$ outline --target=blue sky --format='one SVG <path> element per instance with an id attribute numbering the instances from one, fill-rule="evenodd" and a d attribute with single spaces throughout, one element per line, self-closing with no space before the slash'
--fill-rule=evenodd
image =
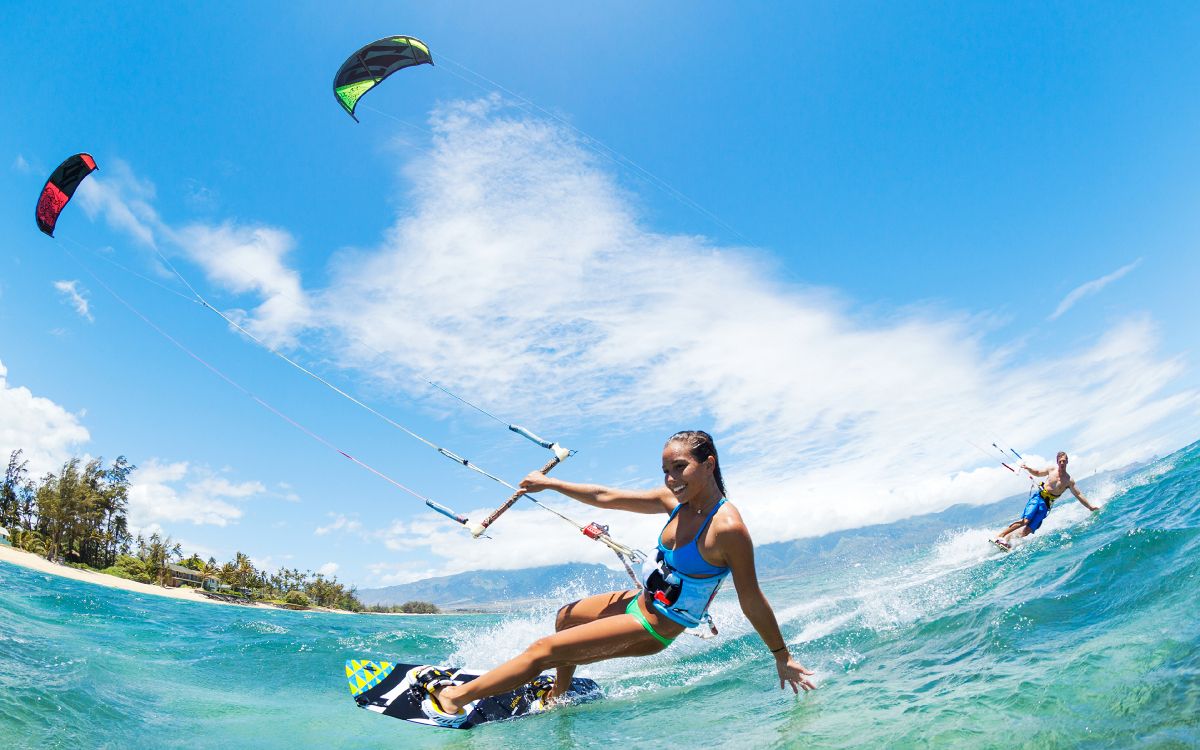
<path id="1" fill-rule="evenodd" d="M 515 481 L 545 454 L 427 386 L 424 377 L 581 451 L 559 470 L 571 479 L 637 485 L 657 483 L 658 451 L 666 434 L 699 425 L 717 434 L 732 492 L 761 542 L 795 537 L 1010 495 L 1023 487 L 965 443 L 1002 439 L 1036 456 L 1071 449 L 1082 474 L 1169 450 L 1196 438 L 1197 201 L 1200 154 L 1196 8 L 1188 6 L 785 4 L 747 8 L 712 4 L 342 4 L 188 6 L 59 4 L 5 9 L 3 84 L 14 96 L 0 125 L 3 256 L 0 263 L 0 449 L 23 448 L 41 471 L 71 455 L 128 456 L 137 466 L 133 520 L 223 559 L 242 549 L 264 564 L 327 569 L 364 586 L 457 570 L 606 557 L 542 510 L 516 510 L 491 541 L 470 543 L 421 505 L 264 410 L 154 332 L 91 274 L 203 359 L 299 423 L 414 489 L 472 515 L 503 500 L 504 489 L 473 476 L 293 370 L 190 301 L 154 254 L 163 252 L 208 299 L 284 352 L 401 423 Z M 427 41 L 438 64 L 403 72 L 364 98 L 357 126 L 334 102 L 329 80 L 358 45 L 397 32 Z M 65 212 L 54 241 L 37 233 L 31 214 L 38 188 L 59 160 L 84 149 L 101 165 Z M 649 547 L 655 520 L 610 517 L 619 539 Z"/>

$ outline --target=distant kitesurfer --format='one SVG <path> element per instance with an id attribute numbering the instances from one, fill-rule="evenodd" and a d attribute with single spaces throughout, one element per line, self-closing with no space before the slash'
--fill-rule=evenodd
<path id="1" fill-rule="evenodd" d="M 1034 469 L 1023 463 L 1019 466 L 1033 476 L 1046 478 L 1030 495 L 1021 517 L 1015 521 L 993 539 L 994 543 L 1005 549 L 1012 549 L 1007 537 L 1020 529 L 1020 536 L 1024 537 L 1038 530 L 1054 503 L 1068 490 L 1074 495 L 1079 502 L 1093 512 L 1098 510 L 1077 488 L 1075 482 L 1067 472 L 1068 455 L 1061 451 L 1056 455 L 1056 465 L 1043 469 Z"/>
<path id="2" fill-rule="evenodd" d="M 727 501 L 713 438 L 703 431 L 685 431 L 671 436 L 662 453 L 664 486 L 650 490 L 633 490 L 572 483 L 534 472 L 521 481 L 523 492 L 538 492 L 549 489 L 594 507 L 648 514 L 670 514 L 658 540 L 658 556 L 647 560 L 642 570 L 643 588 L 589 596 L 560 608 L 556 620 L 556 633 L 533 642 L 522 654 L 471 681 L 457 685 L 448 672 L 434 667 L 419 667 L 410 673 L 413 683 L 426 693 L 421 709 L 437 723 L 455 726 L 467 720 L 473 702 L 531 684 L 544 707 L 568 691 L 577 666 L 614 658 L 652 655 L 667 648 L 685 629 L 709 622 L 707 609 L 724 579 L 731 574 L 742 610 L 773 656 L 781 690 L 787 685 L 796 692 L 813 689 L 812 672 L 792 659 L 771 607 L 757 583 L 752 539 L 737 509 Z M 548 668 L 557 670 L 554 679 L 537 677 Z"/>

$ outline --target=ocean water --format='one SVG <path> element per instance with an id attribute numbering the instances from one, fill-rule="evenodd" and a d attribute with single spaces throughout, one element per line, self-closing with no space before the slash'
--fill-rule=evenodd
<path id="1" fill-rule="evenodd" d="M 771 659 L 727 593 L 715 605 L 723 636 L 711 642 L 685 637 L 655 657 L 613 661 L 580 669 L 606 687 L 605 700 L 464 732 L 418 728 L 356 708 L 345 685 L 342 664 L 348 656 L 491 667 L 552 628 L 553 608 L 512 616 L 404 617 L 350 616 L 208 606 L 96 587 L 0 563 L 0 748 L 416 748 L 611 747 L 794 748 L 833 747 L 1200 748 L 1200 443 L 1088 492 L 1105 504 L 1095 516 L 1065 499 L 1038 534 L 1006 556 L 985 542 L 991 527 L 948 532 L 926 547 L 829 565 L 765 587 L 798 659 L 816 670 L 821 689 L 801 698 L 779 691 Z"/>

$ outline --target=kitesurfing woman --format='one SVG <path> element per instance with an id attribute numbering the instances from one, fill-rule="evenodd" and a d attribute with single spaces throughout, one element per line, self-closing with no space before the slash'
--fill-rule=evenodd
<path id="1" fill-rule="evenodd" d="M 545 704 L 568 692 L 576 666 L 614 658 L 652 655 L 664 649 L 687 628 L 706 622 L 708 606 L 724 578 L 732 576 L 742 610 L 773 656 L 781 690 L 787 684 L 796 692 L 815 688 L 809 677 L 813 673 L 792 659 L 770 605 L 757 583 L 752 539 L 737 509 L 727 501 L 713 438 L 703 431 L 684 431 L 670 437 L 661 455 L 665 486 L 650 490 L 632 490 L 566 482 L 534 471 L 520 485 L 525 492 L 554 491 L 594 507 L 669 516 L 658 540 L 658 555 L 643 566 L 643 588 L 590 596 L 562 607 L 556 617 L 556 633 L 537 640 L 520 655 L 469 682 L 456 685 L 449 673 L 431 666 L 413 670 L 413 681 L 429 695 L 423 702 L 424 713 L 439 723 L 455 725 L 465 721 L 475 700 L 521 688 L 550 668 L 556 669 L 556 679 L 534 683 Z"/>

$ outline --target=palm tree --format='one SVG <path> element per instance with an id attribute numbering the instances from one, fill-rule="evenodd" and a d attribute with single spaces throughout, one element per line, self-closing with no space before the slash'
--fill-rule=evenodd
<path id="1" fill-rule="evenodd" d="M 48 548 L 46 541 L 42 535 L 35 531 L 30 530 L 18 532 L 19 536 L 14 534 L 13 544 L 22 550 L 43 556 L 45 556 Z"/>
<path id="2" fill-rule="evenodd" d="M 210 558 L 210 562 L 200 559 L 199 563 L 195 568 L 201 579 L 201 588 L 204 588 L 204 585 L 208 579 L 214 577 L 218 571 L 215 565 L 215 561 Z M 195 558 L 199 557 L 194 555 Z"/>
<path id="3" fill-rule="evenodd" d="M 181 545 L 173 540 L 169 535 L 164 539 L 157 533 L 153 533 L 150 538 L 149 543 L 146 547 L 146 556 L 143 558 L 147 564 L 151 576 L 160 586 L 164 586 L 166 578 L 169 573 L 168 565 L 174 560 L 181 556 Z"/>
<path id="4" fill-rule="evenodd" d="M 256 576 L 257 572 L 248 556 L 238 551 L 235 556 L 234 567 L 237 586 L 240 590 L 246 591 L 254 580 Z"/>

